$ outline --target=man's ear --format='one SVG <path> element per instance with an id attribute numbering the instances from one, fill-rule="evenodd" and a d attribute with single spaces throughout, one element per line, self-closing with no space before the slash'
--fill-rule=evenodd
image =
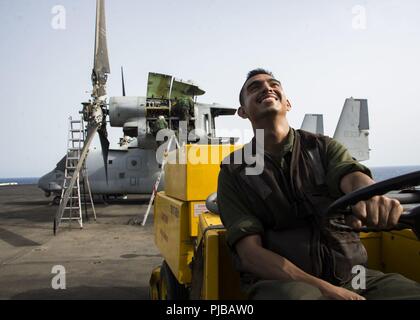
<path id="1" fill-rule="evenodd" d="M 248 116 L 245 111 L 243 107 L 244 106 L 240 106 L 238 109 L 238 111 L 237 111 L 239 116 L 244 119 L 247 119 L 248 117 Z"/>
<path id="2" fill-rule="evenodd" d="M 287 105 L 286 103 L 287 107 L 287 111 L 290 111 L 292 108 L 292 106 L 289 100 L 287 100 Z"/>

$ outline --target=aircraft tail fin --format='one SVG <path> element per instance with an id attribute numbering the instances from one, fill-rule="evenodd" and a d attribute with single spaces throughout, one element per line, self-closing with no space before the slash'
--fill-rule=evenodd
<path id="1" fill-rule="evenodd" d="M 323 114 L 306 114 L 302 123 L 301 128 L 301 129 L 312 133 L 319 134 L 324 134 L 323 118 Z"/>
<path id="2" fill-rule="evenodd" d="M 65 170 L 66 165 L 67 155 L 63 155 L 65 156 L 56 164 L 56 166 L 55 170 L 58 170 L 64 172 Z"/>
<path id="3" fill-rule="evenodd" d="M 369 127 L 368 104 L 367 99 L 357 99 L 349 98 L 345 101 L 343 109 L 334 134 L 334 138 L 345 146 L 353 157 L 360 161 L 367 160 L 369 159 L 369 142 L 368 138 L 369 134 Z"/>

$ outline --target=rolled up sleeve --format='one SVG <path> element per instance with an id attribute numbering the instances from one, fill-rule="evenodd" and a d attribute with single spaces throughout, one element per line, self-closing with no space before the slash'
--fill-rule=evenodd
<path id="1" fill-rule="evenodd" d="M 229 173 L 227 169 L 222 166 L 218 179 L 217 201 L 221 219 L 227 230 L 226 238 L 228 244 L 233 250 L 236 243 L 245 236 L 255 234 L 263 234 L 264 229 L 259 219 L 253 214 L 249 207 L 248 200 L 239 189 L 233 176 Z"/>
<path id="2" fill-rule="evenodd" d="M 328 161 L 327 166 L 327 175 L 326 180 L 330 195 L 337 198 L 344 195 L 340 187 L 341 180 L 344 176 L 353 172 L 361 172 L 367 175 L 372 178 L 371 171 L 365 166 L 360 163 L 352 157 L 347 149 L 339 142 L 333 139 L 329 139 L 327 143 L 327 157 Z"/>

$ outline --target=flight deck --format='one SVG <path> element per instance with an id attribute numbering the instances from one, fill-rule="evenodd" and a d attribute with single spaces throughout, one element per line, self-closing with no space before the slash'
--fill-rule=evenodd
<path id="1" fill-rule="evenodd" d="M 53 236 L 53 220 L 57 209 L 36 185 L 18 185 L 0 187 L 0 299 L 149 299 L 149 287 L 150 271 L 163 261 L 153 241 L 153 218 L 151 214 L 144 227 L 128 223 L 137 217 L 142 218 L 147 208 L 149 196 L 134 195 L 125 200 L 111 200 L 106 204 L 99 201 L 94 204 L 97 211 L 97 222 L 93 221 L 93 216 L 88 206 L 89 221 L 84 218 L 84 228 L 80 229 L 77 223 L 73 222 L 70 230 L 68 223 L 63 223 L 57 235 Z M 52 285 L 56 273 L 52 273 L 53 266 L 63 266 L 65 270 L 66 289 L 53 289 Z"/>

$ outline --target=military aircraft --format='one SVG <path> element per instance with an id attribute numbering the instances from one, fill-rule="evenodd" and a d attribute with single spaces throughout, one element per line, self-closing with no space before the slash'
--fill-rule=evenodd
<path id="1" fill-rule="evenodd" d="M 94 60 L 92 75 L 92 99 L 83 103 L 82 113 L 87 126 L 87 133 L 80 159 L 77 163 L 72 163 L 75 169 L 68 185 L 68 191 L 72 188 L 85 161 L 87 166 L 92 193 L 104 195 L 123 195 L 133 193 L 148 194 L 152 192 L 154 183 L 160 171 L 160 165 L 156 158 L 156 151 L 159 145 L 155 135 L 163 127 L 172 130 L 179 130 L 181 121 L 186 122 L 188 131 L 194 130 L 187 137 L 186 142 L 199 143 L 231 143 L 233 138 L 215 137 L 215 117 L 235 114 L 236 109 L 215 104 L 198 103 L 197 97 L 204 95 L 205 91 L 191 81 L 184 81 L 165 74 L 149 73 L 146 97 L 126 96 L 123 69 L 122 71 L 122 96 L 107 98 L 106 85 L 110 70 L 108 54 L 105 17 L 105 0 L 97 0 Z M 347 99 L 336 132 L 335 137 L 349 147 L 354 156 L 360 160 L 367 160 L 369 152 L 367 137 L 368 122 L 367 117 L 367 100 Z M 55 195 L 54 202 L 60 203 L 60 208 L 65 207 L 70 195 L 70 191 L 62 193 L 65 166 L 68 160 L 65 156 L 59 162 L 54 170 L 39 179 L 39 187 L 44 190 L 47 196 Z M 111 127 L 122 127 L 123 135 L 118 149 L 109 149 L 106 126 L 108 117 Z M 308 115 L 302 126 L 304 129 L 315 132 L 323 132 L 322 116 L 316 115 Z M 100 136 L 101 149 L 91 148 L 90 145 L 97 132 Z M 310 128 L 313 118 L 317 119 L 314 128 Z M 60 217 L 56 217 L 57 223 Z"/>
<path id="2" fill-rule="evenodd" d="M 181 122 L 186 123 L 187 132 L 194 131 L 186 136 L 185 142 L 212 143 L 230 142 L 232 138 L 215 137 L 215 117 L 235 114 L 236 110 L 216 104 L 199 103 L 196 98 L 206 93 L 199 86 L 190 81 L 184 81 L 165 74 L 149 73 L 147 92 L 146 97 L 126 96 L 123 72 L 122 79 L 123 96 L 107 98 L 106 84 L 110 70 L 107 45 L 105 14 L 105 0 L 97 0 L 96 17 L 96 25 L 93 68 L 91 78 L 93 88 L 90 101 L 82 103 L 83 107 L 81 113 L 86 124 L 86 136 L 83 147 L 77 160 L 70 160 L 67 156 L 59 162 L 54 170 L 39 180 L 39 186 L 48 194 L 56 194 L 55 201 L 61 203 L 55 222 L 55 226 L 59 223 L 63 210 L 66 206 L 78 176 L 86 160 L 94 192 L 104 194 L 149 193 L 160 169 L 156 156 L 156 151 L 160 144 L 156 136 L 159 129 L 165 128 L 173 132 L 182 129 Z M 120 148 L 110 150 L 107 135 L 107 117 L 112 127 L 120 127 L 123 131 Z M 64 168 L 70 164 L 71 170 L 66 190 L 61 195 L 64 176 Z M 101 150 L 91 150 L 90 145 L 97 132 L 100 136 Z"/>
<path id="3" fill-rule="evenodd" d="M 360 161 L 364 161 L 369 159 L 369 126 L 368 103 L 367 99 L 354 99 L 353 97 L 346 99 L 338 122 L 336 128 L 333 138 L 343 144 L 354 158 Z M 318 134 L 324 134 L 323 115 L 319 114 L 306 114 L 302 123 L 301 129 Z"/>
<path id="4" fill-rule="evenodd" d="M 146 149 L 139 146 L 138 138 L 131 138 L 126 136 L 120 140 L 120 149 L 109 149 L 107 168 L 108 182 L 105 177 L 105 169 L 101 159 L 101 149 L 91 148 L 86 160 L 92 194 L 106 196 L 121 196 L 129 194 L 151 194 L 155 182 L 160 171 L 159 165 L 156 159 L 155 149 Z M 350 98 L 345 101 L 337 127 L 335 131 L 334 138 L 341 142 L 347 147 L 354 157 L 361 161 L 369 159 L 368 129 L 369 131 L 367 100 Z M 229 115 L 234 114 L 235 110 L 222 107 L 214 104 L 208 105 L 195 103 L 195 114 L 199 115 L 195 118 L 194 128 L 200 128 L 207 135 L 215 139 L 215 115 Z M 39 179 L 38 185 L 45 193 L 47 197 L 54 193 L 53 203 L 58 204 L 60 200 L 62 187 L 64 179 L 65 157 L 57 163 L 56 168 Z M 324 134 L 323 115 L 319 114 L 306 114 L 300 129 L 320 134 Z M 149 76 L 148 94 L 146 98 L 128 98 L 133 101 L 147 101 L 147 97 L 151 97 L 169 93 L 167 92 L 157 92 L 155 88 L 163 86 L 155 84 L 161 83 L 163 78 L 168 80 L 170 76 L 152 73 Z M 122 125 L 114 119 L 116 111 L 111 104 L 110 111 L 111 125 Z M 126 98 L 114 97 L 110 101 L 121 103 Z M 159 186 L 161 190 L 164 185 L 164 178 Z M 121 109 L 117 112 L 131 112 Z M 169 82 L 164 87 L 168 87 Z"/>

